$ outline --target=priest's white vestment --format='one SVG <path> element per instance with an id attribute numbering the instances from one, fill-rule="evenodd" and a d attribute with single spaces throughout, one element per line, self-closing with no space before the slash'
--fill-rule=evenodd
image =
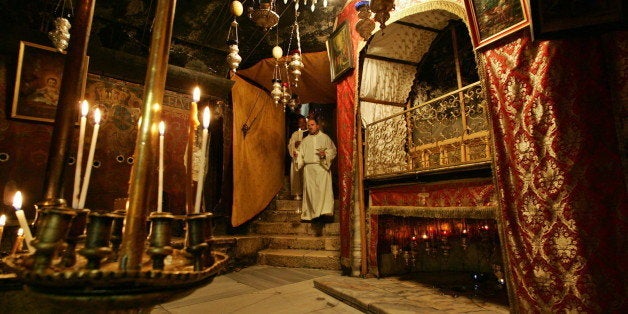
<path id="1" fill-rule="evenodd" d="M 334 197 L 332 187 L 332 178 L 330 168 L 332 161 L 337 155 L 336 147 L 329 136 L 320 131 L 316 134 L 311 134 L 304 138 L 297 151 L 297 165 L 299 169 L 303 167 L 303 196 L 301 212 L 301 220 L 311 220 L 323 215 L 328 215 L 333 216 L 334 204 Z M 325 151 L 325 158 L 321 158 L 317 153 L 319 149 Z"/>
<path id="2" fill-rule="evenodd" d="M 308 132 L 300 129 L 293 133 L 289 140 L 288 145 L 288 151 L 293 161 L 290 168 L 290 188 L 292 196 L 301 196 L 303 193 L 303 182 L 302 169 L 297 169 L 297 158 L 294 157 L 294 153 L 298 151 L 297 143 L 300 143 L 303 139 L 304 132 Z"/>

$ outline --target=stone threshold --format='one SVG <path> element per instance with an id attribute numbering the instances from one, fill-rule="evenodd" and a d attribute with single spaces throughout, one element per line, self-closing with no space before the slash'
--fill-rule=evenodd
<path id="1" fill-rule="evenodd" d="M 366 313 L 386 313 L 390 314 L 411 313 L 509 313 L 509 308 L 503 305 L 489 302 L 478 298 L 471 298 L 464 296 L 447 295 L 435 287 L 413 281 L 403 280 L 397 277 L 377 278 L 362 278 L 331 275 L 314 279 L 314 287 L 327 294 Z"/>

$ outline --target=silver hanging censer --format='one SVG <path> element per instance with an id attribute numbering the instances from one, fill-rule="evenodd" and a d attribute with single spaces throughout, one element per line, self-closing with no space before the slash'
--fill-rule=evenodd
<path id="1" fill-rule="evenodd" d="M 65 51 L 69 44 L 70 36 L 70 31 L 71 26 L 70 22 L 66 19 L 61 17 L 59 17 L 54 20 L 55 29 L 49 32 L 48 35 L 54 46 L 61 52 Z"/>

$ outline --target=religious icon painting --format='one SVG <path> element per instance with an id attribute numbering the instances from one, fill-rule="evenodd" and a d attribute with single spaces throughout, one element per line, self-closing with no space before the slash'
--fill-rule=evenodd
<path id="1" fill-rule="evenodd" d="M 348 27 L 347 22 L 343 22 L 330 36 L 326 43 L 330 66 L 331 78 L 332 82 L 336 82 L 345 74 L 354 68 L 353 50 L 350 31 Z"/>
<path id="2" fill-rule="evenodd" d="M 11 113 L 12 118 L 22 119 L 45 122 L 54 122 L 64 68 L 65 57 L 65 53 L 60 53 L 57 49 L 28 42 L 21 41 L 19 51 L 13 99 Z M 85 79 L 87 75 L 87 63 L 82 72 L 82 85 L 84 90 Z"/>
<path id="3" fill-rule="evenodd" d="M 508 36 L 520 30 L 528 27 L 530 23 L 529 12 L 527 8 L 527 0 L 464 0 L 465 4 L 470 30 L 473 45 L 476 49 L 484 47 L 498 40 Z"/>

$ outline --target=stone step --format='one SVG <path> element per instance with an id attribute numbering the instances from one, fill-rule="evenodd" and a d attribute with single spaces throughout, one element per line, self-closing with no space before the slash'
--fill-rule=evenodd
<path id="1" fill-rule="evenodd" d="M 265 237 L 268 244 L 268 249 L 294 249 L 317 250 L 324 250 L 331 251 L 340 249 L 340 240 L 338 236 L 311 237 L 312 236 L 294 236 L 278 235 L 276 236 L 269 236 Z"/>
<path id="2" fill-rule="evenodd" d="M 259 221 L 270 222 L 300 222 L 301 218 L 301 214 L 297 212 L 293 211 L 274 210 L 270 210 L 266 209 L 259 217 Z M 339 222 L 340 217 L 338 211 L 335 211 L 334 214 L 333 222 Z M 331 222 L 332 219 L 326 217 L 326 221 Z"/>
<path id="3" fill-rule="evenodd" d="M 338 222 L 326 223 L 288 222 L 276 222 L 254 221 L 250 227 L 251 233 L 262 235 L 296 235 L 325 236 L 339 236 L 340 226 Z"/>
<path id="4" fill-rule="evenodd" d="M 300 212 L 302 201 L 300 200 L 280 199 L 276 199 L 275 202 L 276 210 L 279 211 Z"/>
<path id="5" fill-rule="evenodd" d="M 340 255 L 339 251 L 302 250 L 278 249 L 267 249 L 259 252 L 258 259 L 258 264 L 266 265 L 297 268 L 298 267 L 334 270 L 340 270 Z"/>

